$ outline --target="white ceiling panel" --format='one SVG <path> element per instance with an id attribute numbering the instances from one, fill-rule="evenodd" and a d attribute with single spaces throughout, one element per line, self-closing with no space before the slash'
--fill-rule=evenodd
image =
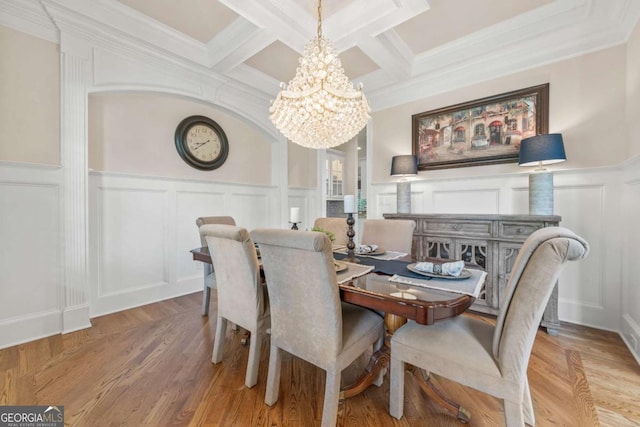
<path id="1" fill-rule="evenodd" d="M 206 43 L 238 17 L 236 13 L 219 2 L 211 0 L 118 0 L 119 2 L 136 10 L 202 43 Z"/>

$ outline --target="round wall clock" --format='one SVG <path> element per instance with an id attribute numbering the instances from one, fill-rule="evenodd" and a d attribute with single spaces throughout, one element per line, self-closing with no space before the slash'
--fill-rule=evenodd
<path id="1" fill-rule="evenodd" d="M 227 137 L 223 130 L 216 122 L 209 118 L 204 116 L 190 116 L 181 121 L 176 129 L 175 136 L 175 142 L 176 148 L 180 156 L 186 163 L 195 168 L 202 170 L 214 170 L 221 166 L 227 159 L 229 148 Z"/>

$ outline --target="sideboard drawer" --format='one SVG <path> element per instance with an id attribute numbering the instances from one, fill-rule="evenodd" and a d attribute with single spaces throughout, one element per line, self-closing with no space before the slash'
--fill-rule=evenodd
<path id="1" fill-rule="evenodd" d="M 426 221 L 422 223 L 423 227 L 422 233 L 436 233 L 457 234 L 472 237 L 491 237 L 491 222 L 475 221 L 469 222 L 455 221 Z"/>
<path id="2" fill-rule="evenodd" d="M 505 221 L 501 222 L 500 221 L 499 234 L 500 237 L 509 238 L 513 238 L 520 239 L 524 241 L 530 234 L 539 229 L 544 227 L 544 223 L 531 223 L 509 222 L 503 222 Z"/>

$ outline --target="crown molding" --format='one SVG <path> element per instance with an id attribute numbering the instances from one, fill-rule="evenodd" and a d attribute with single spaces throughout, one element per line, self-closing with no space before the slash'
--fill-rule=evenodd
<path id="1" fill-rule="evenodd" d="M 203 44 L 165 25 L 156 21 L 137 11 L 115 0 L 95 0 L 91 1 L 81 0 L 40 0 L 49 12 L 60 29 L 64 27 L 71 32 L 82 31 L 90 34 L 97 31 L 107 33 L 118 34 L 123 38 L 128 38 L 131 42 L 153 47 L 168 54 L 200 64 L 205 63 L 207 52 Z"/>
<path id="2" fill-rule="evenodd" d="M 26 2 L 23 0 L 2 0 L 0 3 L 0 25 L 55 43 L 59 43 L 59 31 L 40 3 L 34 2 Z"/>

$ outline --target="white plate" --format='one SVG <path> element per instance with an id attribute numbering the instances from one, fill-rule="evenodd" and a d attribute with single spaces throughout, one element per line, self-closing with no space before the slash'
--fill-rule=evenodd
<path id="1" fill-rule="evenodd" d="M 364 256 L 378 256 L 382 255 L 386 253 L 386 251 L 384 248 L 378 247 L 375 251 L 371 252 L 365 252 L 361 253 L 354 250 L 354 254 Z"/>
<path id="2" fill-rule="evenodd" d="M 440 274 L 424 272 L 419 270 L 415 268 L 416 263 L 414 263 L 407 265 L 407 269 L 417 274 L 429 277 L 444 279 L 457 280 L 467 279 L 472 275 L 470 271 L 464 268 L 459 276 L 442 275 Z"/>
<path id="3" fill-rule="evenodd" d="M 343 262 L 334 260 L 334 265 L 336 273 L 338 273 L 347 270 L 348 268 L 347 264 Z"/>

